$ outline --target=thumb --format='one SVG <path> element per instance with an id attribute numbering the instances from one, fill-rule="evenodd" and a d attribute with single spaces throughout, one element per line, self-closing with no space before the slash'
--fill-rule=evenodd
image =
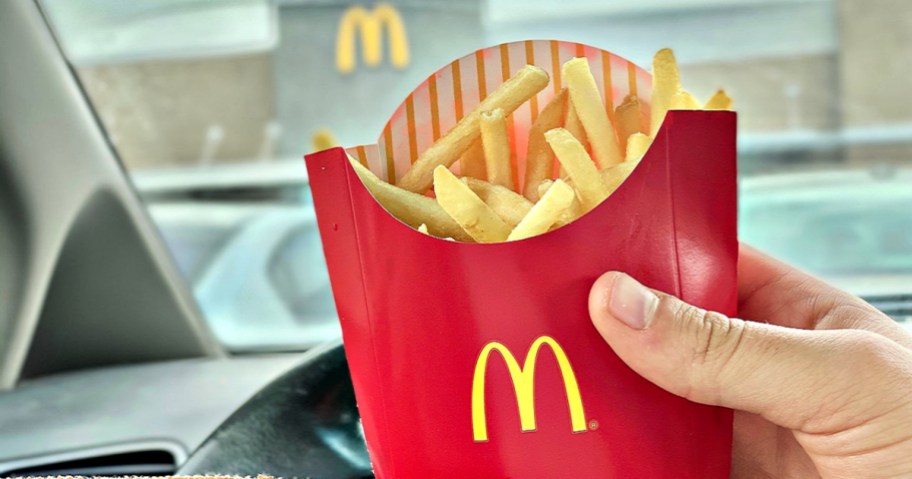
<path id="1" fill-rule="evenodd" d="M 822 418 L 831 419 L 832 413 L 852 404 L 853 396 L 871 385 L 864 384 L 879 357 L 892 342 L 873 333 L 855 330 L 817 331 L 799 330 L 730 318 L 689 305 L 672 296 L 651 290 L 624 274 L 611 271 L 598 278 L 590 294 L 589 309 L 594 325 L 620 358 L 639 374 L 667 391 L 699 403 L 721 406 L 760 414 L 776 424 L 793 429 L 816 428 L 809 423 Z"/>

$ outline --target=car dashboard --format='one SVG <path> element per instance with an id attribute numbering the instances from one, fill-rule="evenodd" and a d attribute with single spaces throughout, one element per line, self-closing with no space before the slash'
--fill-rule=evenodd
<path id="1" fill-rule="evenodd" d="M 200 444 L 226 419 L 253 395 L 300 360 L 301 354 L 284 354 L 239 356 L 227 358 L 179 360 L 69 372 L 24 381 L 14 389 L 0 394 L 0 477 L 63 474 L 104 475 L 160 475 L 173 473 Z"/>

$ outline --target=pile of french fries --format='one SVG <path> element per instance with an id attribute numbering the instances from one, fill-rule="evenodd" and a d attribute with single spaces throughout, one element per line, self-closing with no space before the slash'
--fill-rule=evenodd
<path id="1" fill-rule="evenodd" d="M 396 185 L 384 182 L 357 161 L 350 159 L 353 167 L 370 192 L 385 209 L 405 223 L 429 235 L 457 241 L 487 243 L 519 240 L 541 234 L 569 223 L 591 210 L 613 193 L 631 173 L 646 152 L 668 110 L 681 109 L 730 110 L 733 101 L 720 89 L 703 105 L 681 86 L 676 60 L 671 49 L 662 49 L 655 55 L 652 66 L 653 80 L 649 119 L 641 113 L 640 99 L 629 95 L 614 111 L 614 123 L 610 118 L 586 58 L 574 58 L 563 64 L 561 72 L 565 86 L 541 111 L 529 130 L 524 178 L 514 185 L 506 119 L 520 106 L 547 86 L 550 80 L 546 72 L 532 65 L 527 65 L 480 102 L 478 106 L 435 143 L 422 153 Z M 449 168 L 458 161 L 461 167 L 461 179 L 453 174 Z M 560 165 L 559 174 L 555 176 L 555 157 Z"/>

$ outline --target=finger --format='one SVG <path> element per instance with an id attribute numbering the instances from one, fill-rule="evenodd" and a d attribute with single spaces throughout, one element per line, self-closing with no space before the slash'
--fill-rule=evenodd
<path id="1" fill-rule="evenodd" d="M 622 360 L 643 377 L 674 394 L 705 404 L 723 406 L 759 414 L 780 426 L 801 430 L 820 427 L 820 421 L 832 420 L 834 411 L 849 410 L 857 391 L 872 390 L 870 371 L 889 368 L 887 364 L 871 364 L 880 357 L 870 352 L 886 346 L 912 355 L 887 339 L 869 332 L 859 331 L 808 331 L 734 319 L 691 306 L 671 296 L 652 291 L 628 276 L 620 273 L 607 273 L 596 281 L 590 295 L 589 307 L 593 322 L 600 333 Z"/>
<path id="2" fill-rule="evenodd" d="M 759 415 L 736 410 L 733 419 L 733 428 L 731 478 L 771 479 L 778 478 L 819 478 L 820 476 L 813 461 L 790 430 L 777 426 Z"/>
<path id="3" fill-rule="evenodd" d="M 863 329 L 880 334 L 908 348 L 912 348 L 912 336 L 893 320 L 863 300 L 829 285 L 819 279 L 775 259 L 745 244 L 741 244 L 739 254 L 739 316 L 749 320 L 765 322 L 792 328 L 811 329 Z"/>
<path id="4" fill-rule="evenodd" d="M 838 291 L 815 278 L 793 267 L 764 254 L 746 244 L 741 244 L 739 251 L 739 283 L 738 287 L 739 305 L 739 315 L 746 319 L 765 322 L 794 328 L 814 329 L 817 320 L 837 299 Z"/>

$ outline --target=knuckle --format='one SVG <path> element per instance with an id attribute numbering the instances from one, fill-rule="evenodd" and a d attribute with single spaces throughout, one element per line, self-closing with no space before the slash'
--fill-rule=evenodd
<path id="1" fill-rule="evenodd" d="M 912 352 L 885 337 L 873 332 L 861 330 L 844 330 L 839 332 L 838 340 L 833 342 L 834 350 L 841 353 L 838 362 L 834 361 L 834 365 L 837 369 L 829 381 L 843 386 L 839 391 L 833 393 L 830 408 L 838 411 L 850 404 L 870 403 L 872 394 L 876 395 L 877 404 L 883 405 L 901 402 L 909 404 L 909 398 L 912 394 Z"/>
<path id="2" fill-rule="evenodd" d="M 859 366 L 867 370 L 878 370 L 882 371 L 891 369 L 896 361 L 896 353 L 893 342 L 884 337 L 875 333 L 863 330 L 850 330 L 846 332 L 851 336 L 848 342 L 851 345 L 850 360 Z"/>
<path id="3" fill-rule="evenodd" d="M 819 319 L 815 325 L 816 329 L 864 329 L 873 325 L 893 322 L 893 320 L 867 303 L 860 301 L 838 303 L 834 300 L 827 300 L 826 306 L 820 308 Z"/>
<path id="4" fill-rule="evenodd" d="M 694 359 L 697 364 L 704 366 L 714 364 L 723 364 L 731 358 L 738 346 L 743 330 L 721 314 L 699 310 L 699 326 L 696 332 L 697 336 L 694 351 Z"/>
<path id="5" fill-rule="evenodd" d="M 718 379 L 730 365 L 740 349 L 745 331 L 744 325 L 739 321 L 732 320 L 721 314 L 709 311 L 678 301 L 672 310 L 675 321 L 688 344 L 687 358 L 688 364 L 682 365 L 687 372 L 689 389 L 698 390 L 705 394 L 710 386 L 716 383 Z"/>
<path id="6" fill-rule="evenodd" d="M 848 341 L 843 341 L 844 351 L 842 365 L 844 380 L 847 384 L 853 384 L 858 391 L 869 390 L 879 390 L 884 393 L 899 394 L 907 398 L 912 392 L 912 352 L 889 339 L 876 333 L 862 330 L 848 330 Z"/>

